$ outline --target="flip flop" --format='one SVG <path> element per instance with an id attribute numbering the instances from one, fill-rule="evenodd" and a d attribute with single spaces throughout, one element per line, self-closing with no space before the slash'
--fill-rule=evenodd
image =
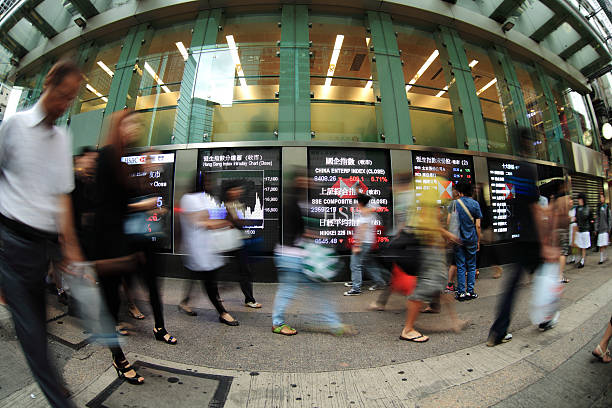
<path id="1" fill-rule="evenodd" d="M 610 350 L 606 350 L 605 352 L 602 350 L 600 345 L 598 344 L 595 350 L 593 352 L 592 350 L 592 355 L 598 359 L 601 362 L 605 364 L 610 363 L 610 361 L 603 361 L 606 356 L 610 357 Z"/>
<path id="2" fill-rule="evenodd" d="M 423 343 L 428 341 L 429 339 L 429 337 L 425 336 L 421 334 L 421 335 L 414 337 L 410 338 L 400 335 L 400 340 L 408 341 L 418 343 Z M 425 340 L 418 341 L 420 340 L 417 339 L 422 339 L 420 338 L 425 338 Z"/>
<path id="3" fill-rule="evenodd" d="M 273 333 L 288 336 L 292 336 L 297 334 L 297 330 L 296 330 L 292 328 L 288 325 L 286 324 L 282 324 L 282 325 L 274 327 L 272 328 Z M 290 333 L 282 332 L 283 328 L 287 328 L 288 330 L 293 331 Z"/>

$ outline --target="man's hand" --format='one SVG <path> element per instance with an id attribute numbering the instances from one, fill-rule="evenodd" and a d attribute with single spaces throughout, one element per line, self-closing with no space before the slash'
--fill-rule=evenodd
<path id="1" fill-rule="evenodd" d="M 352 250 L 352 254 L 353 253 L 357 254 L 361 252 L 361 247 L 359 246 L 353 246 Z"/>

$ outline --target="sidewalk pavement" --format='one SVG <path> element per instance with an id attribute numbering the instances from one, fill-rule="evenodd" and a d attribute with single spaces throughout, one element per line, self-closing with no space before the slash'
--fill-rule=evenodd
<path id="1" fill-rule="evenodd" d="M 110 352 L 92 343 L 75 320 L 50 298 L 49 327 L 51 353 L 78 406 L 101 407 L 138 406 L 143 407 L 173 406 L 182 407 L 469 407 L 612 406 L 611 366 L 594 362 L 590 352 L 599 340 L 612 312 L 612 264 L 597 265 L 593 256 L 585 269 L 569 268 L 567 275 L 572 281 L 565 287 L 559 326 L 542 334 L 530 324 L 528 317 L 530 287 L 526 282 L 521 286 L 511 327 L 515 339 L 492 349 L 484 345 L 499 294 L 503 289 L 503 279 L 492 279 L 492 271 L 483 270 L 477 284 L 479 299 L 455 305 L 460 317 L 471 322 L 460 335 L 443 331 L 443 317 L 438 315 L 420 315 L 417 327 L 432 338 L 425 344 L 406 343 L 398 339 L 404 320 L 404 299 L 393 297 L 386 312 L 367 311 L 367 306 L 379 292 L 370 292 L 358 297 L 342 297 L 344 287 L 339 283 L 321 285 L 322 294 L 337 298 L 337 307 L 342 320 L 359 328 L 359 334 L 351 337 L 333 337 L 306 323 L 304 313 L 311 313 L 314 306 L 308 298 L 296 302 L 289 314 L 290 324 L 301 332 L 296 336 L 286 337 L 271 333 L 271 313 L 276 284 L 255 284 L 255 295 L 264 307 L 258 310 L 244 308 L 238 284 L 225 284 L 221 293 L 227 308 L 242 323 L 238 328 L 221 325 L 207 300 L 202 296 L 193 300 L 199 316 L 190 317 L 178 312 L 176 306 L 182 294 L 183 281 L 166 279 L 163 286 L 166 327 L 180 342 L 175 347 L 154 341 L 151 332 L 153 324 L 145 294 L 139 291 L 136 295 L 147 318 L 138 322 L 125 315 L 124 319 L 134 325 L 133 334 L 125 338 L 125 349 L 145 379 L 144 386 L 131 386 L 118 380 L 110 362 Z M 0 406 L 46 407 L 46 401 L 31 378 L 16 341 L 11 337 L 10 324 L 0 307 L 0 370 Z"/>

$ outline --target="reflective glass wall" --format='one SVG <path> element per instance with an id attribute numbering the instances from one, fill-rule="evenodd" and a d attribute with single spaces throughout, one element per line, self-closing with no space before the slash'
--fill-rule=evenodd
<path id="1" fill-rule="evenodd" d="M 373 76 L 373 62 L 369 51 L 371 36 L 366 33 L 365 21 L 360 18 L 323 15 L 311 15 L 312 26 L 310 30 L 311 52 L 310 74 L 311 104 L 311 128 L 314 133 L 313 140 L 344 140 L 368 142 L 378 142 L 374 89 L 378 86 Z"/>

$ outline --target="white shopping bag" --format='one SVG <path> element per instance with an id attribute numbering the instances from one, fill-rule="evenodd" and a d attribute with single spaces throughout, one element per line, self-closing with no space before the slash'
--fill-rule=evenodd
<path id="1" fill-rule="evenodd" d="M 530 310 L 530 318 L 533 324 L 539 324 L 550 321 L 554 318 L 559 309 L 560 298 L 563 287 L 560 282 L 559 269 L 559 264 L 555 263 L 544 263 L 536 270 L 532 284 L 532 296 Z"/>

